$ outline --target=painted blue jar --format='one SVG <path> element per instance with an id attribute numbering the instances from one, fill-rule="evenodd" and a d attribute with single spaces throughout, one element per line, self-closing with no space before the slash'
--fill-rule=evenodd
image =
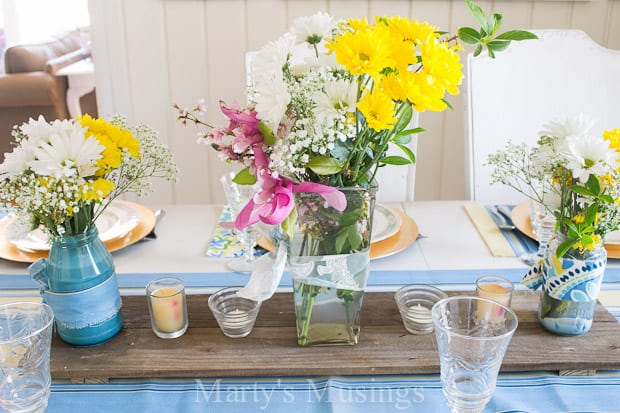
<path id="1" fill-rule="evenodd" d="M 607 262 L 607 254 L 604 246 L 599 246 L 590 251 L 579 254 L 572 250 L 559 259 L 555 254 L 560 241 L 556 239 L 552 241 L 543 262 L 542 271 L 543 280 L 538 312 L 538 319 L 545 329 L 555 334 L 567 336 L 580 335 L 589 331 L 592 326 L 597 301 Z"/>
<path id="2" fill-rule="evenodd" d="M 54 311 L 57 331 L 60 337 L 67 343 L 78 346 L 99 344 L 110 339 L 121 330 L 123 322 L 121 311 L 121 301 L 112 256 L 98 236 L 97 228 L 93 226 L 81 234 L 57 238 L 52 241 L 48 259 L 40 259 L 28 268 L 32 278 L 39 282 L 42 286 L 41 294 L 44 301 L 51 306 Z"/>

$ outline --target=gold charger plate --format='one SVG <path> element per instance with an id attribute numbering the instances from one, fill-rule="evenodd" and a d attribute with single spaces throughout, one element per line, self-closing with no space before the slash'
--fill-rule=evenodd
<path id="1" fill-rule="evenodd" d="M 419 230 L 416 222 L 410 216 L 399 210 L 393 209 L 391 210 L 398 214 L 401 220 L 401 224 L 399 229 L 395 234 L 388 238 L 371 244 L 370 253 L 370 259 L 377 259 L 387 257 L 395 254 L 405 249 L 413 243 L 417 238 L 419 234 Z M 265 237 L 261 237 L 258 242 L 259 246 L 271 252 L 274 248 L 273 244 Z"/>
<path id="2" fill-rule="evenodd" d="M 154 228 L 156 219 L 153 211 L 140 204 L 126 201 L 114 201 L 126 204 L 137 210 L 140 215 L 140 219 L 137 225 L 133 229 L 122 236 L 105 242 L 107 249 L 111 252 L 119 250 L 135 243 L 145 237 Z M 40 258 L 48 258 L 48 251 L 44 251 L 30 252 L 19 249 L 7 239 L 6 231 L 10 224 L 14 221 L 15 217 L 6 217 L 0 221 L 0 258 L 18 262 L 31 263 Z"/>
<path id="3" fill-rule="evenodd" d="M 529 201 L 524 201 L 524 202 L 517 204 L 513 209 L 511 213 L 511 220 L 517 229 L 527 236 L 535 240 L 536 239 L 532 229 L 529 213 Z M 620 244 L 605 244 L 604 246 L 607 252 L 608 258 L 620 258 Z"/>

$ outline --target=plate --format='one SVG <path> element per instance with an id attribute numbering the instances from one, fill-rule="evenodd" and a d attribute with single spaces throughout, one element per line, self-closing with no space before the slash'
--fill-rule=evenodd
<path id="1" fill-rule="evenodd" d="M 399 230 L 392 236 L 381 241 L 371 242 L 370 255 L 371 260 L 387 257 L 395 254 L 405 249 L 413 243 L 417 238 L 419 234 L 419 230 L 416 222 L 409 216 L 403 212 L 398 210 L 393 210 L 400 220 L 401 224 Z M 271 252 L 274 248 L 273 244 L 265 237 L 261 237 L 258 242 L 259 246 Z"/>
<path id="2" fill-rule="evenodd" d="M 123 208 L 132 208 L 139 217 L 138 221 L 134 228 L 122 235 L 104 242 L 108 250 L 112 252 L 119 250 L 135 243 L 145 237 L 155 226 L 155 216 L 153 211 L 139 204 L 125 201 L 115 201 L 115 203 L 123 204 Z M 7 230 L 12 224 L 16 217 L 10 216 L 0 220 L 0 258 L 18 262 L 31 263 L 40 258 L 47 258 L 49 251 L 35 251 L 29 252 L 18 248 L 7 239 Z"/>
<path id="3" fill-rule="evenodd" d="M 392 209 L 380 204 L 376 204 L 374 213 L 371 243 L 382 241 L 394 235 L 399 231 L 401 224 L 401 219 L 399 215 L 395 213 Z"/>
<path id="4" fill-rule="evenodd" d="M 513 208 L 511 215 L 511 219 L 517 229 L 527 236 L 535 240 L 536 239 L 532 229 L 529 214 L 529 201 L 525 201 L 518 204 Z M 620 244 L 612 242 L 613 243 L 605 243 L 605 248 L 607 252 L 608 258 L 620 258 Z"/>
<path id="5" fill-rule="evenodd" d="M 402 211 L 397 210 L 395 211 L 401 219 L 400 230 L 394 235 L 382 241 L 371 243 L 370 254 L 370 259 L 377 259 L 390 256 L 402 251 L 411 245 L 417 238 L 419 234 L 419 230 L 416 222 L 409 216 Z"/>
<path id="6" fill-rule="evenodd" d="M 138 210 L 131 204 L 116 200 L 110 204 L 98 218 L 95 223 L 99 232 L 99 238 L 105 242 L 113 240 L 122 236 L 129 232 L 138 224 L 140 217 Z M 14 239 L 9 239 L 16 247 L 27 252 L 42 251 L 49 251 L 50 247 L 47 234 L 42 229 L 38 228 Z M 11 227 L 7 227 L 7 232 L 11 234 Z"/>

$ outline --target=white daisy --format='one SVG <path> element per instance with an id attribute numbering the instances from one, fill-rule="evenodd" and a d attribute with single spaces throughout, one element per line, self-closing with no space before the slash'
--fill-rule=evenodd
<path id="1" fill-rule="evenodd" d="M 619 153 L 614 149 L 609 147 L 609 142 L 601 138 L 590 136 L 567 136 L 560 149 L 561 153 L 567 161 L 566 166 L 572 173 L 573 177 L 583 183 L 587 182 L 590 174 L 602 176 L 612 171 L 617 162 L 620 157 Z"/>
<path id="2" fill-rule="evenodd" d="M 11 153 L 5 153 L 4 156 L 5 157 L 4 161 L 0 166 L 0 180 L 2 179 L 11 178 L 22 173 L 27 167 L 28 162 L 34 159 L 34 155 L 33 148 L 24 140 L 19 147 L 15 148 Z"/>
<path id="3" fill-rule="evenodd" d="M 76 127 L 71 130 L 67 130 L 51 135 L 48 143 L 44 143 L 38 148 L 34 149 L 36 159 L 28 162 L 28 166 L 37 174 L 45 176 L 52 176 L 58 179 L 62 179 L 66 177 L 85 177 L 93 175 L 97 170 L 96 161 L 102 157 L 102 152 L 104 148 L 93 136 L 85 139 L 82 127 Z"/>
<path id="4" fill-rule="evenodd" d="M 44 116 L 40 115 L 37 120 L 30 118 L 28 122 L 21 125 L 19 129 L 23 134 L 27 136 L 31 145 L 38 145 L 42 142 L 47 143 L 49 142 L 49 137 L 53 134 L 61 133 L 72 130 L 76 127 L 76 123 L 71 120 L 55 120 L 49 124 L 45 119 Z"/>
<path id="5" fill-rule="evenodd" d="M 348 112 L 354 112 L 356 103 L 357 91 L 357 87 L 355 83 L 345 80 L 338 80 L 329 82 L 325 84 L 325 91 L 317 92 L 314 97 L 316 104 L 315 111 L 315 115 L 319 120 L 324 121 L 332 120 L 338 118 Z"/>
<path id="6" fill-rule="evenodd" d="M 254 99 L 256 103 L 255 109 L 258 115 L 258 118 L 265 122 L 272 130 L 277 131 L 282 118 L 287 110 L 287 106 L 291 100 L 291 96 L 287 89 L 287 85 L 280 74 L 275 74 L 269 78 L 265 78 L 259 83 L 255 84 L 255 92 Z"/>
<path id="7" fill-rule="evenodd" d="M 320 43 L 322 39 L 329 36 L 334 26 L 334 18 L 326 13 L 324 12 L 318 12 L 311 16 L 306 16 L 295 19 L 291 28 L 290 31 L 300 39 L 310 44 L 316 44 Z"/>
<path id="8" fill-rule="evenodd" d="M 257 83 L 266 77 L 272 77 L 274 73 L 282 73 L 282 67 L 287 63 L 295 44 L 295 37 L 291 34 L 286 34 L 275 41 L 269 43 L 256 53 L 250 65 L 250 72 L 252 83 Z"/>
<path id="9" fill-rule="evenodd" d="M 546 128 L 539 132 L 540 136 L 554 136 L 561 139 L 571 136 L 583 136 L 587 135 L 595 123 L 594 121 L 582 113 L 580 113 L 577 117 L 570 119 L 566 119 L 562 121 L 552 121 L 542 127 Z"/>

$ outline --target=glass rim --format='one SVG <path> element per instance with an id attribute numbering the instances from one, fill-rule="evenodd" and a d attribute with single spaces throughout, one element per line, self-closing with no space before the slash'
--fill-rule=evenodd
<path id="1" fill-rule="evenodd" d="M 496 294 L 508 294 L 513 292 L 515 288 L 514 283 L 506 278 L 501 276 L 495 275 L 485 275 L 477 278 L 475 284 L 477 288 L 484 289 L 482 282 L 489 280 L 496 280 L 500 282 L 502 286 L 506 286 L 509 290 L 505 292 L 493 292 Z"/>
<path id="2" fill-rule="evenodd" d="M 263 302 L 243 297 L 237 295 L 237 293 L 242 287 L 229 286 L 231 287 L 225 287 L 218 290 L 210 294 L 207 301 L 209 306 L 210 307 L 214 306 L 214 301 L 218 298 L 228 293 L 236 295 L 238 298 L 249 301 L 255 303 L 255 307 L 260 307 Z"/>
<path id="3" fill-rule="evenodd" d="M 430 292 L 434 293 L 441 299 L 448 297 L 447 293 L 439 288 L 428 284 L 409 284 L 401 287 L 394 293 L 396 297 L 400 297 L 405 291 L 418 291 L 427 293 Z"/>
<path id="4" fill-rule="evenodd" d="M 478 341 L 487 341 L 505 338 L 513 334 L 517 330 L 519 323 L 516 313 L 510 308 L 501 304 L 494 300 L 476 296 L 460 295 L 452 296 L 442 299 L 435 303 L 431 309 L 431 315 L 435 329 L 436 331 L 438 329 L 448 333 L 453 336 Z M 438 322 L 439 315 L 438 308 L 445 303 L 450 302 L 451 301 L 471 301 L 482 302 L 503 308 L 505 312 L 511 315 L 515 323 L 514 328 L 502 334 L 486 337 L 477 337 L 455 332 L 446 327 L 445 327 Z"/>
<path id="5" fill-rule="evenodd" d="M 173 277 L 162 277 L 150 281 L 146 286 L 145 289 L 147 296 L 157 298 L 165 298 L 174 296 L 183 293 L 185 289 L 185 285 L 181 279 Z M 164 295 L 155 295 L 152 293 L 156 291 L 162 287 L 181 287 L 173 293 Z M 156 289 L 152 288 L 154 284 L 169 281 L 170 283 L 176 285 L 169 285 L 163 284 Z"/>
<path id="6" fill-rule="evenodd" d="M 34 307 L 43 308 L 45 313 L 49 315 L 49 320 L 46 321 L 43 326 L 42 326 L 36 330 L 20 336 L 17 336 L 7 340 L 0 339 L 0 345 L 8 344 L 14 342 L 22 340 L 27 339 L 36 335 L 47 329 L 54 322 L 55 316 L 53 310 L 49 305 L 43 302 L 23 301 L 15 301 L 17 302 L 8 303 L 0 305 L 0 312 L 7 308 L 16 307 L 24 307 L 24 305 L 30 307 Z"/>

